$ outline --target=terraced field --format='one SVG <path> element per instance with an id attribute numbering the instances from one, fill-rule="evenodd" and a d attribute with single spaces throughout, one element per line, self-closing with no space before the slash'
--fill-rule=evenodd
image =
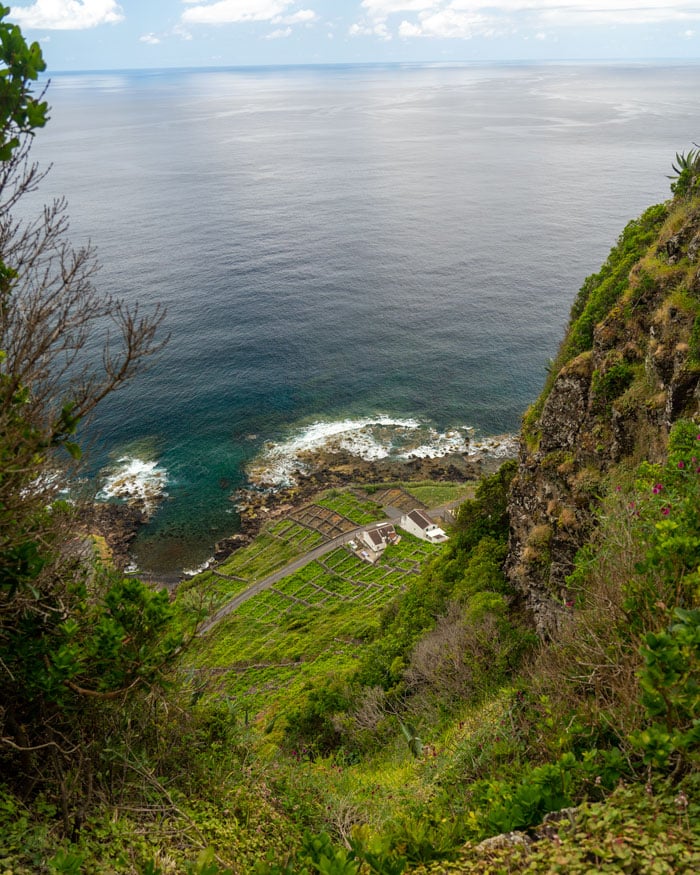
<path id="1" fill-rule="evenodd" d="M 205 646 L 195 646 L 193 655 L 199 674 L 210 679 L 243 710 L 254 716 L 274 701 L 280 706 L 295 700 L 310 677 L 321 670 L 338 675 L 350 672 L 369 632 L 376 626 L 381 610 L 428 558 L 442 548 L 403 534 L 400 544 L 388 547 L 377 565 L 367 564 L 345 548 L 339 548 L 250 599 L 221 621 L 207 638 Z"/>

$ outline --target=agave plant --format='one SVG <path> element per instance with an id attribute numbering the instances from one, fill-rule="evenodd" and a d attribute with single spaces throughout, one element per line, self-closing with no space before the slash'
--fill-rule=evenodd
<path id="1" fill-rule="evenodd" d="M 696 143 L 692 143 L 696 148 L 690 150 L 686 153 L 676 153 L 675 162 L 671 164 L 674 174 L 667 177 L 673 181 L 671 187 L 673 193 L 682 194 L 687 192 L 691 185 L 693 177 L 700 175 L 700 146 Z"/>
<path id="2" fill-rule="evenodd" d="M 675 163 L 672 164 L 672 168 L 676 176 L 668 178 L 674 178 L 685 170 L 694 170 L 700 168 L 700 148 L 696 142 L 692 144 L 697 147 L 688 151 L 688 153 L 676 153 L 675 159 Z"/>
<path id="3" fill-rule="evenodd" d="M 410 724 L 405 724 L 397 717 L 403 734 L 407 742 L 410 751 L 414 757 L 418 758 L 421 756 L 423 749 L 423 745 L 422 741 L 418 735 L 416 729 Z"/>

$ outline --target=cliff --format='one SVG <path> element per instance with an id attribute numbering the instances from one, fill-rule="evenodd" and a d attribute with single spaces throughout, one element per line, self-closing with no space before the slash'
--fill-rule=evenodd
<path id="1" fill-rule="evenodd" d="M 518 469 L 511 491 L 509 507 L 511 526 L 506 571 L 543 637 L 553 634 L 567 615 L 570 598 L 566 581 L 576 553 L 591 532 L 595 507 L 611 467 L 642 460 L 659 461 L 664 458 L 669 428 L 678 417 L 697 417 L 700 403 L 700 182 L 696 167 L 675 183 L 675 199 L 652 208 L 627 225 L 600 271 L 587 278 L 573 306 L 568 329 L 541 396 L 523 418 Z"/>

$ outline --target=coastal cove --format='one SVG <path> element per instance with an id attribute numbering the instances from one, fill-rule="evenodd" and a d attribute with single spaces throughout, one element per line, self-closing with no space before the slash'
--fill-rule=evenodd
<path id="1" fill-rule="evenodd" d="M 336 444 L 299 452 L 298 456 L 285 454 L 277 446 L 271 454 L 277 465 L 271 465 L 270 450 L 253 471 L 246 485 L 229 496 L 236 512 L 237 522 L 235 531 L 217 541 L 210 555 L 199 568 L 143 573 L 132 562 L 134 542 L 164 499 L 164 484 L 157 471 L 149 489 L 144 490 L 139 476 L 143 468 L 129 463 L 124 475 L 116 477 L 112 485 L 112 496 L 103 493 L 103 498 L 118 497 L 122 499 L 118 504 L 103 502 L 95 504 L 95 516 L 90 524 L 105 537 L 118 565 L 137 572 L 151 583 L 172 588 L 195 573 L 216 566 L 242 547 L 248 545 L 271 525 L 337 492 L 355 492 L 370 495 L 393 487 L 415 489 L 418 493 L 468 495 L 479 480 L 497 470 L 504 461 L 515 458 L 517 451 L 517 438 L 513 435 L 502 436 L 465 445 L 462 452 L 450 451 L 437 456 L 428 454 L 401 457 L 385 455 L 370 457 L 359 455 L 356 443 L 352 451 Z M 418 500 L 414 507 L 424 507 Z"/>
<path id="2" fill-rule="evenodd" d="M 50 85 L 51 121 L 36 142 L 35 159 L 54 166 L 35 201 L 67 196 L 76 246 L 89 239 L 98 247 L 98 288 L 147 308 L 161 301 L 167 308 L 168 348 L 124 391 L 109 398 L 81 436 L 90 467 L 85 472 L 99 493 L 131 466 L 136 490 L 155 478 L 166 496 L 133 546 L 139 569 L 166 576 L 199 566 L 240 523 L 232 495 L 247 484 L 250 470 L 271 446 L 283 447 L 320 427 L 330 433 L 342 422 L 415 421 L 423 433 L 415 445 L 446 448 L 441 437 L 457 432 L 475 439 L 517 430 L 522 413 L 535 396 L 561 336 L 571 302 L 585 277 L 598 267 L 629 217 L 666 196 L 669 157 L 692 141 L 700 71 L 694 64 L 361 66 L 55 74 Z M 388 452 L 401 452 L 402 436 L 387 435 Z"/>

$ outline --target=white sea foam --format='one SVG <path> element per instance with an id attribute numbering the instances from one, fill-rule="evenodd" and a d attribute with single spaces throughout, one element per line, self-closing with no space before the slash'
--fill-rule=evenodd
<path id="1" fill-rule="evenodd" d="M 511 458 L 516 456 L 518 451 L 519 439 L 517 434 L 503 434 L 503 435 L 481 438 L 473 442 L 470 446 L 467 452 L 469 456 L 489 456 L 497 458 Z"/>
<path id="2" fill-rule="evenodd" d="M 117 498 L 141 507 L 147 516 L 152 515 L 158 503 L 167 496 L 166 487 L 168 480 L 167 471 L 156 462 L 133 457 L 122 457 L 117 460 L 113 468 L 106 470 L 104 484 L 97 497 L 106 500 Z"/>
<path id="3" fill-rule="evenodd" d="M 367 461 L 386 459 L 407 460 L 411 458 L 435 458 L 454 453 L 505 456 L 514 453 L 515 438 L 510 435 L 484 439 L 476 445 L 472 444 L 473 428 L 466 426 L 455 427 L 443 432 L 426 423 L 412 418 L 398 419 L 387 416 L 360 418 L 337 421 L 320 421 L 301 429 L 288 439 L 279 443 L 269 443 L 248 469 L 249 480 L 256 486 L 274 489 L 292 485 L 300 474 L 309 470 L 305 456 L 316 451 L 333 452 L 345 452 Z"/>
<path id="4" fill-rule="evenodd" d="M 182 574 L 185 577 L 190 578 L 195 576 L 207 570 L 211 567 L 214 562 L 214 559 L 208 559 L 195 568 L 191 569 L 183 569 Z"/>

